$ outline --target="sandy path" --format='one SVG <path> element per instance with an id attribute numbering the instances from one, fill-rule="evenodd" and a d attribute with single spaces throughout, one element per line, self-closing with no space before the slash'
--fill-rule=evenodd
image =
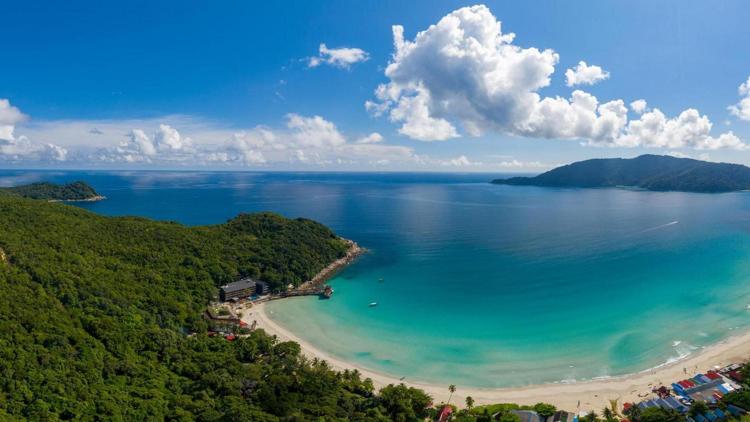
<path id="1" fill-rule="evenodd" d="M 639 401 L 647 397 L 652 397 L 651 388 L 662 383 L 670 384 L 675 381 L 686 378 L 684 371 L 687 370 L 688 375 L 731 363 L 745 361 L 750 354 L 750 333 L 746 333 L 700 350 L 680 361 L 655 369 L 616 378 L 569 383 L 545 384 L 516 388 L 486 389 L 458 386 L 451 402 L 462 404 L 466 396 L 472 396 L 478 404 L 509 402 L 524 404 L 533 404 L 541 401 L 551 403 L 564 410 L 575 411 L 601 410 L 612 399 L 619 399 L 620 406 L 625 402 Z M 401 382 L 398 378 L 364 368 L 336 358 L 312 346 L 269 318 L 265 310 L 265 304 L 260 303 L 244 311 L 243 320 L 249 324 L 257 320 L 257 327 L 284 340 L 291 340 L 300 344 L 305 355 L 326 360 L 335 370 L 357 369 L 366 377 L 370 377 L 378 388 L 393 383 Z M 449 394 L 447 386 L 410 382 L 406 379 L 405 384 L 423 389 L 438 402 L 447 400 Z"/>

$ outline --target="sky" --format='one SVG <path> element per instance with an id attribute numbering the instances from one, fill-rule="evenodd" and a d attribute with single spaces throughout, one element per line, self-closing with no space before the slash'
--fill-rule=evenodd
<path id="1" fill-rule="evenodd" d="M 483 3 L 448 1 L 277 1 L 44 2 L 31 0 L 3 4 L 3 33 L 0 40 L 0 168 L 161 169 L 383 171 L 539 172 L 571 161 L 599 157 L 631 157 L 646 153 L 750 164 L 750 30 L 750 6 L 739 0 L 716 2 L 689 1 L 490 1 Z"/>

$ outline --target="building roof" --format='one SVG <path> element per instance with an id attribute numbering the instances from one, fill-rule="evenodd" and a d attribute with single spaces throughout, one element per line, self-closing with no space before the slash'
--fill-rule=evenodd
<path id="1" fill-rule="evenodd" d="M 244 279 L 221 286 L 221 288 L 225 293 L 229 293 L 239 291 L 250 288 L 254 288 L 256 283 L 255 281 L 249 278 Z"/>
<path id="2" fill-rule="evenodd" d="M 535 411 L 525 410 L 512 410 L 509 412 L 518 416 L 522 422 L 540 422 L 541 418 Z"/>

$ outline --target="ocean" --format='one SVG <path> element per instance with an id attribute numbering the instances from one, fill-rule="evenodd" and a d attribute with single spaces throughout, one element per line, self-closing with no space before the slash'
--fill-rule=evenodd
<path id="1" fill-rule="evenodd" d="M 59 182 L 85 180 L 109 198 L 103 202 L 75 204 L 105 215 L 135 215 L 196 225 L 219 224 L 241 212 L 274 211 L 288 217 L 307 217 L 328 225 L 340 235 L 355 240 L 370 251 L 330 281 L 336 292 L 330 301 L 309 297 L 271 302 L 268 307 L 273 319 L 323 351 L 370 369 L 415 381 L 478 387 L 504 387 L 609 377 L 641 371 L 675 360 L 747 328 L 750 320 L 750 193 L 708 194 L 647 192 L 622 189 L 565 189 L 490 185 L 488 181 L 499 175 L 479 174 L 333 173 L 28 171 L 0 170 L 0 185 L 22 184 L 41 180 Z"/>

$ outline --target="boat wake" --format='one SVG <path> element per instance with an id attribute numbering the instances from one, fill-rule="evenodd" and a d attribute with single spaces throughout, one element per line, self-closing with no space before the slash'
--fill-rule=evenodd
<path id="1" fill-rule="evenodd" d="M 680 222 L 676 220 L 670 222 L 643 230 L 638 233 L 644 233 L 664 228 L 675 225 L 679 223 Z"/>

